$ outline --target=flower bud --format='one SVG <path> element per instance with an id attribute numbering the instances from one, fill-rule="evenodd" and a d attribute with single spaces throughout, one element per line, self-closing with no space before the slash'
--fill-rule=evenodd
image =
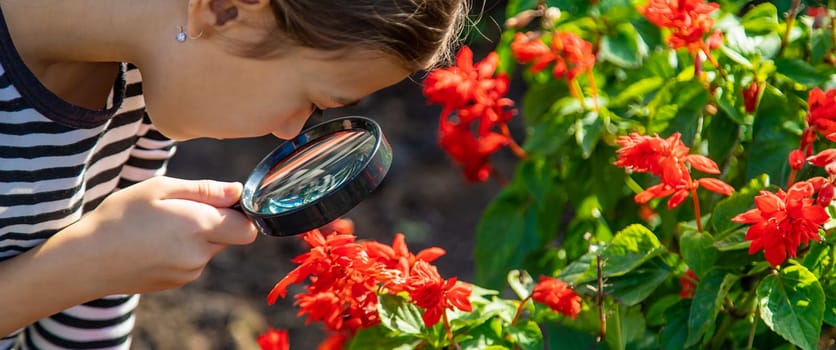
<path id="1" fill-rule="evenodd" d="M 794 170 L 798 170 L 803 167 L 806 160 L 804 154 L 801 150 L 796 149 L 790 152 L 788 159 L 790 167 Z"/>
<path id="2" fill-rule="evenodd" d="M 744 106 L 746 113 L 751 114 L 755 112 L 757 108 L 759 89 L 760 87 L 757 81 L 752 81 L 742 92 L 744 102 Z"/>

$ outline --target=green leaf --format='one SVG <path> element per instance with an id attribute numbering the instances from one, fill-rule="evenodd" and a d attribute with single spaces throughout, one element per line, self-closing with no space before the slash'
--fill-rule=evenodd
<path id="1" fill-rule="evenodd" d="M 597 112 L 591 111 L 586 114 L 583 118 L 576 120 L 575 135 L 576 141 L 581 148 L 581 154 L 584 159 L 588 159 L 591 155 L 600 138 L 600 136 L 604 130 L 604 125 L 603 120 L 599 117 Z"/>
<path id="2" fill-rule="evenodd" d="M 825 83 L 829 78 L 828 74 L 823 74 L 807 62 L 800 59 L 786 59 L 783 58 L 774 60 L 777 68 L 777 73 L 782 75 L 798 83 L 808 86 L 808 87 L 819 86 Z"/>
<path id="3" fill-rule="evenodd" d="M 608 348 L 602 343 L 598 343 L 593 335 L 589 332 L 582 329 L 578 329 L 577 323 L 571 321 L 566 323 L 555 322 L 545 322 L 543 325 L 545 333 L 545 341 L 547 345 L 546 349 L 558 350 L 569 349 L 573 349 L 606 350 Z"/>
<path id="4" fill-rule="evenodd" d="M 684 348 L 684 341 L 688 335 L 688 321 L 690 304 L 688 300 L 682 300 L 668 308 L 664 314 L 666 322 L 660 335 L 660 348 L 664 350 L 680 350 Z"/>
<path id="5" fill-rule="evenodd" d="M 520 12 L 530 9 L 534 9 L 537 4 L 537 0 L 509 0 L 506 6 L 506 19 L 514 16 Z"/>
<path id="6" fill-rule="evenodd" d="M 740 277 L 736 275 L 723 270 L 713 270 L 699 280 L 690 309 L 688 324 L 688 336 L 685 343 L 686 347 L 692 346 L 698 344 L 709 327 L 713 325 L 719 311 L 728 292 L 731 287 Z"/>
<path id="7" fill-rule="evenodd" d="M 823 286 L 824 291 L 826 300 L 825 307 L 824 318 L 824 322 L 831 326 L 836 326 L 836 285 L 833 281 L 829 281 L 825 286 Z"/>
<path id="8" fill-rule="evenodd" d="M 652 327 L 665 325 L 666 321 L 664 315 L 668 308 L 678 303 L 682 298 L 676 294 L 668 294 L 652 301 L 651 305 L 647 312 L 647 325 Z"/>
<path id="9" fill-rule="evenodd" d="M 499 319 L 493 318 L 465 332 L 463 336 L 457 337 L 456 340 L 461 348 L 471 350 L 494 349 L 511 349 L 511 345 L 506 342 L 503 337 L 502 324 Z"/>
<path id="10" fill-rule="evenodd" d="M 406 335 L 418 336 L 424 334 L 427 329 L 423 322 L 421 309 L 410 303 L 404 298 L 399 296 L 388 294 L 382 294 L 378 296 L 378 312 L 381 320 L 381 324 L 390 329 Z"/>
<path id="11" fill-rule="evenodd" d="M 542 162 L 547 166 L 539 166 L 537 159 L 532 159 L 527 165 L 519 167 L 512 183 L 503 190 L 485 211 L 477 227 L 475 253 L 476 283 L 489 288 L 498 289 L 503 288 L 507 271 L 516 268 L 522 268 L 529 255 L 541 249 L 543 243 L 554 239 L 560 218 L 555 212 L 560 213 L 564 195 L 561 188 L 554 186 L 553 169 L 548 166 L 549 162 Z M 542 189 L 545 193 L 532 194 L 532 189 Z M 539 274 L 543 271 L 528 270 L 533 274 Z"/>
<path id="12" fill-rule="evenodd" d="M 825 27 L 811 30 L 811 40 L 810 44 L 811 48 L 811 53 L 810 62 L 821 62 L 824 57 L 834 46 L 833 33 Z"/>
<path id="13" fill-rule="evenodd" d="M 657 133 L 669 135 L 679 131 L 682 135 L 682 140 L 687 145 L 692 145 L 696 134 L 699 119 L 705 106 L 710 101 L 710 96 L 706 88 L 698 80 L 678 81 L 666 85 L 649 104 L 651 121 L 648 127 L 648 133 Z"/>
<path id="14" fill-rule="evenodd" d="M 660 257 L 656 257 L 627 274 L 622 276 L 609 278 L 606 282 L 605 287 L 606 294 L 611 296 L 624 305 L 629 306 L 635 305 L 643 301 L 655 291 L 668 277 L 672 272 L 670 267 Z"/>
<path id="15" fill-rule="evenodd" d="M 535 127 L 538 123 L 547 121 L 549 119 L 561 119 L 565 118 L 562 114 L 550 112 L 552 108 L 559 100 L 559 98 L 563 96 L 562 91 L 569 91 L 564 80 L 550 79 L 543 83 L 534 83 L 527 87 L 526 92 L 521 101 L 521 111 L 525 121 Z"/>
<path id="16" fill-rule="evenodd" d="M 636 340 L 640 337 L 644 335 L 645 325 L 645 320 L 643 315 L 639 306 L 631 307 L 627 307 L 616 304 L 609 307 L 610 315 L 607 319 L 607 331 L 605 339 L 610 349 L 615 349 L 622 350 L 626 349 L 628 344 Z"/>
<path id="17" fill-rule="evenodd" d="M 757 290 L 758 304 L 761 318 L 767 326 L 790 342 L 804 349 L 814 350 L 818 341 L 824 316 L 825 298 L 821 285 L 814 275 L 801 265 L 793 265 L 782 269 L 779 273 L 765 277 Z"/>
<path id="18" fill-rule="evenodd" d="M 711 215 L 710 224 L 714 231 L 717 235 L 719 240 L 723 238 L 732 230 L 741 225 L 730 221 L 733 217 L 748 210 L 754 206 L 754 198 L 760 191 L 768 186 L 770 181 L 768 175 L 762 174 L 752 178 L 744 187 L 738 189 L 730 196 L 719 201 L 715 207 Z"/>
<path id="19" fill-rule="evenodd" d="M 605 262 L 604 266 L 605 276 L 610 277 L 623 275 L 652 258 L 664 252 L 665 248 L 660 243 L 654 233 L 642 225 L 638 224 L 632 224 L 616 234 L 612 240 L 603 250 L 601 255 Z"/>
<path id="20" fill-rule="evenodd" d="M 600 250 L 600 254 L 602 261 L 602 274 L 605 278 L 621 276 L 626 274 L 651 259 L 663 253 L 665 249 L 660 243 L 657 237 L 647 228 L 639 224 L 632 224 L 616 234 L 611 241 Z M 597 265 L 596 258 L 597 252 L 589 252 L 571 264 L 558 275 L 560 279 L 577 284 L 588 282 L 597 279 Z"/>
<path id="21" fill-rule="evenodd" d="M 632 102 L 638 102 L 643 100 L 645 96 L 660 88 L 665 81 L 662 77 L 651 77 L 643 79 L 634 82 L 621 91 L 618 95 L 609 102 L 609 106 L 615 106 L 619 107 Z"/>
<path id="22" fill-rule="evenodd" d="M 512 340 L 520 349 L 527 350 L 539 350 L 543 349 L 543 335 L 537 323 L 531 320 L 525 320 L 516 324 L 518 325 L 506 327 L 506 330 Z"/>
<path id="23" fill-rule="evenodd" d="M 717 250 L 722 252 L 747 249 L 750 245 L 750 241 L 745 240 L 745 235 L 748 228 L 739 228 L 723 236 L 723 238 L 716 241 L 713 245 Z"/>
<path id="24" fill-rule="evenodd" d="M 741 23 L 748 33 L 756 35 L 779 31 L 781 27 L 778 20 L 778 11 L 774 4 L 767 2 L 765 2 L 749 10 L 742 18 Z"/>
<path id="25" fill-rule="evenodd" d="M 559 115 L 555 113 L 547 117 L 540 123 L 535 123 L 532 127 L 532 132 L 526 139 L 523 148 L 530 154 L 534 156 L 548 156 L 558 152 L 574 134 L 575 115 Z"/>
<path id="26" fill-rule="evenodd" d="M 416 339 L 413 335 L 405 334 L 401 334 L 397 331 L 393 331 L 381 325 L 369 328 L 361 329 L 350 339 L 347 347 L 350 350 L 383 349 L 400 350 L 411 350 L 420 340 Z"/>
<path id="27" fill-rule="evenodd" d="M 799 135 L 790 132 L 785 126 L 786 119 L 794 117 L 795 113 L 787 96 L 774 87 L 767 85 L 763 92 L 762 99 L 758 107 L 753 126 L 751 145 L 755 145 L 748 150 L 748 159 L 745 177 L 750 178 L 766 173 L 772 183 L 784 184 L 789 173 L 788 156 L 791 151 L 798 148 L 800 140 Z"/>
<path id="28" fill-rule="evenodd" d="M 600 48 L 598 56 L 601 61 L 607 61 L 624 68 L 633 68 L 639 66 L 643 55 L 639 40 L 639 36 L 635 28 L 628 23 L 620 23 L 609 33 L 601 39 Z"/>
<path id="29" fill-rule="evenodd" d="M 718 256 L 718 251 L 713 247 L 714 241 L 713 237 L 706 233 L 697 232 L 696 230 L 687 230 L 680 236 L 680 247 L 683 258 L 688 266 L 700 277 L 704 276 L 713 266 Z"/>

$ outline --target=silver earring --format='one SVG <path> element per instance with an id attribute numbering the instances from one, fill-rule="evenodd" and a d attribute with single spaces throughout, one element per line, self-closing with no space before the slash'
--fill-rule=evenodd
<path id="1" fill-rule="evenodd" d="M 175 39 L 179 42 L 184 42 L 188 39 L 196 40 L 197 39 L 201 37 L 203 33 L 203 31 L 201 31 L 198 35 L 193 37 L 187 34 L 184 30 L 182 26 L 179 26 L 179 31 L 176 36 Z"/>

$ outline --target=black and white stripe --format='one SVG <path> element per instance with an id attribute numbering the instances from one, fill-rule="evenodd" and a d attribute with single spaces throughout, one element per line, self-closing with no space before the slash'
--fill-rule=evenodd
<path id="1" fill-rule="evenodd" d="M 31 74 L 16 63 L 16 53 L 11 53 L 5 26 L 0 16 L 0 102 L 0 264 L 38 245 L 94 208 L 109 194 L 118 189 L 164 173 L 167 161 L 174 153 L 174 143 L 156 131 L 145 113 L 139 71 L 132 67 L 122 74 L 114 89 L 108 111 L 88 111 L 98 122 L 77 123 L 77 116 L 62 117 L 67 110 L 55 96 L 30 87 L 20 88 L 22 74 Z M 130 344 L 130 335 L 134 322 L 133 311 L 140 298 L 136 295 L 119 295 L 98 300 L 74 307 L 42 320 L 11 335 L 0 337 L 0 350 L 15 347 L 25 349 L 128 349 Z"/>

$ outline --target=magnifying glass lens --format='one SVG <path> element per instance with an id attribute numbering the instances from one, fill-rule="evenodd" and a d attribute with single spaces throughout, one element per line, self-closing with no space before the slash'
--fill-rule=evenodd
<path id="1" fill-rule="evenodd" d="M 267 215 L 278 214 L 296 209 L 318 200 L 331 192 L 360 173 L 363 169 L 364 163 L 374 154 L 377 138 L 370 131 L 359 129 L 339 131 L 325 135 L 297 149 L 282 162 L 269 170 L 265 175 L 253 194 L 252 208 L 257 213 Z"/>

